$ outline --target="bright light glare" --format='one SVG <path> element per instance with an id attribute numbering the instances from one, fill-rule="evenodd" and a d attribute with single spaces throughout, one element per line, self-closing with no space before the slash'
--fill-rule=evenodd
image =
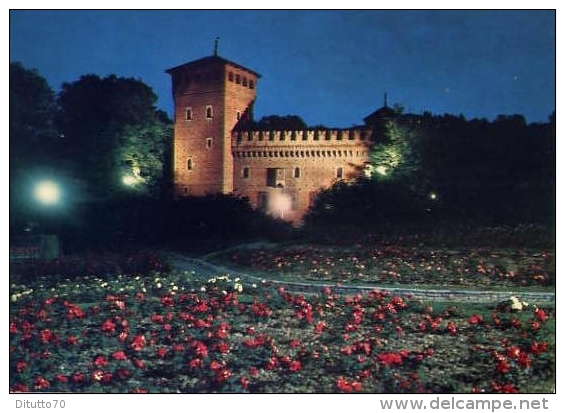
<path id="1" fill-rule="evenodd" d="M 388 172 L 387 167 L 383 165 L 380 165 L 375 168 L 375 169 L 378 174 L 382 176 L 386 176 Z"/>
<path id="2" fill-rule="evenodd" d="M 437 194 L 435 192 L 431 192 L 429 195 L 430 199 L 432 200 L 436 200 L 437 198 Z"/>
<path id="3" fill-rule="evenodd" d="M 45 180 L 38 183 L 35 188 L 34 194 L 36 199 L 40 202 L 45 205 L 53 205 L 57 203 L 60 199 L 60 190 L 58 184 L 53 181 L 49 180 Z"/>
<path id="4" fill-rule="evenodd" d="M 122 183 L 127 186 L 132 186 L 136 185 L 138 181 L 137 178 L 131 175 L 124 175 L 122 178 Z"/>

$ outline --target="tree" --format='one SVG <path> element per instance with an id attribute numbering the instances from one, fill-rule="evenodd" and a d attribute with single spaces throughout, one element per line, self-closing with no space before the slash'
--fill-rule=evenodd
<path id="1" fill-rule="evenodd" d="M 104 199 L 128 191 L 134 191 L 154 194 L 162 192 L 163 181 L 169 166 L 167 153 L 172 132 L 171 123 L 164 113 L 157 110 L 155 105 L 157 98 L 151 88 L 139 80 L 128 78 L 120 78 L 113 75 L 103 78 L 93 75 L 85 75 L 75 82 L 63 84 L 58 100 L 61 109 L 58 118 L 58 124 L 65 140 L 65 157 L 76 160 L 73 171 L 86 183 L 88 193 L 98 199 Z"/>
<path id="2" fill-rule="evenodd" d="M 253 128 L 259 130 L 302 130 L 307 129 L 307 125 L 300 116 L 294 115 L 279 116 L 277 115 L 271 115 L 269 116 L 264 116 L 257 122 L 253 126 Z"/>
<path id="3" fill-rule="evenodd" d="M 56 157 L 57 151 L 58 137 L 54 124 L 56 109 L 55 94 L 42 76 L 35 70 L 26 69 L 20 62 L 10 63 L 9 92 L 9 168 L 10 190 L 10 225 L 19 226 L 30 219 L 30 212 L 33 206 L 29 195 L 34 176 L 38 172 L 47 173 L 58 164 Z"/>
<path id="4" fill-rule="evenodd" d="M 14 172 L 30 164 L 42 163 L 50 159 L 46 154 L 53 154 L 53 144 L 57 136 L 54 126 L 54 118 L 56 111 L 56 103 L 54 93 L 45 80 L 37 71 L 24 68 L 20 62 L 10 63 L 9 124 L 10 156 L 10 171 Z"/>
<path id="5" fill-rule="evenodd" d="M 378 181 L 386 181 L 406 184 L 412 186 L 417 183 L 421 185 L 421 168 L 420 143 L 421 135 L 414 126 L 403 122 L 401 117 L 384 120 L 380 130 L 382 132 L 375 138 L 377 139 L 370 154 L 370 158 L 371 162 L 368 170 L 371 177 Z"/>

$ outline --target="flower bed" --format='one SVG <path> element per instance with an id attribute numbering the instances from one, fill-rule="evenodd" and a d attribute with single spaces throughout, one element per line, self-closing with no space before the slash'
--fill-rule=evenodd
<path id="1" fill-rule="evenodd" d="M 155 273 L 151 276 L 83 276 L 61 281 L 56 287 L 46 288 L 41 278 L 27 285 L 12 284 L 10 291 L 10 392 L 17 392 L 204 392 L 372 392 L 389 393 L 412 392 L 548 392 L 553 390 L 555 370 L 554 321 L 551 308 L 540 308 L 531 304 L 522 312 L 504 312 L 491 309 L 432 305 L 375 291 L 364 295 L 340 296 L 327 289 L 314 295 L 293 294 L 269 284 L 249 285 L 226 275 L 204 280 L 192 273 Z"/>
<path id="2" fill-rule="evenodd" d="M 287 274 L 296 279 L 331 282 L 342 282 L 376 283 L 381 285 L 398 284 L 448 286 L 540 286 L 555 286 L 555 253 L 548 251 L 473 249 L 462 251 L 437 250 L 418 247 L 403 247 L 396 245 L 384 245 L 377 247 L 357 246 L 353 248 L 332 248 L 308 246 L 298 246 L 281 249 L 242 249 L 216 256 L 216 261 L 248 270 L 268 274 Z"/>

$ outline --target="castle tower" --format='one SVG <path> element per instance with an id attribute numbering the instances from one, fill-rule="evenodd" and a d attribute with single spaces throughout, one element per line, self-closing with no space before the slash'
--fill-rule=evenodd
<path id="1" fill-rule="evenodd" d="M 172 78 L 172 90 L 174 102 L 174 142 L 173 146 L 174 184 L 174 197 L 188 196 L 200 196 L 210 193 L 232 193 L 234 171 L 231 141 L 231 132 L 243 116 L 251 116 L 256 94 L 257 81 L 259 74 L 238 64 L 217 56 L 217 42 L 214 54 L 167 70 Z"/>

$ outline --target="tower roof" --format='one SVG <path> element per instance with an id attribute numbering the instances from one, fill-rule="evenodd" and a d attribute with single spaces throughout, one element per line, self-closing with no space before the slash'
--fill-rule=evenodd
<path id="1" fill-rule="evenodd" d="M 216 54 L 210 56 L 204 57 L 200 59 L 182 64 L 183 65 L 176 66 L 166 70 L 166 73 L 171 74 L 187 68 L 192 68 L 203 65 L 211 64 L 230 65 L 248 72 L 260 78 L 261 76 L 260 74 L 239 64 L 224 58 Z"/>
<path id="2" fill-rule="evenodd" d="M 384 119 L 392 118 L 398 115 L 396 111 L 388 106 L 387 99 L 387 93 L 384 93 L 384 104 L 383 106 L 367 116 L 363 119 L 366 124 L 374 123 Z"/>

